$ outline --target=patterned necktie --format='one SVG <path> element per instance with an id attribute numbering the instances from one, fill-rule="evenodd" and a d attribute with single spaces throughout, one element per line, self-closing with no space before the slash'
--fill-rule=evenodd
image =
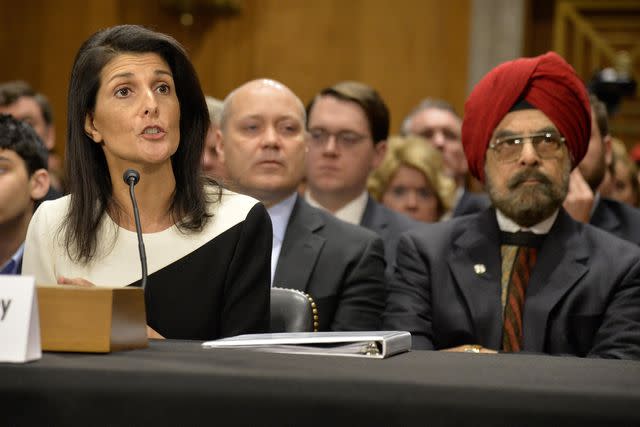
<path id="1" fill-rule="evenodd" d="M 537 256 L 537 249 L 533 247 L 520 246 L 517 251 L 510 277 L 506 302 L 504 309 L 503 335 L 502 350 L 506 352 L 517 352 L 521 350 L 523 333 L 522 332 L 522 317 L 527 285 Z"/>

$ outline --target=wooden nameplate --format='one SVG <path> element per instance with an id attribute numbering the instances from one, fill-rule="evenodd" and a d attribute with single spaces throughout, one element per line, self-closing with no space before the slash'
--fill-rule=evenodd
<path id="1" fill-rule="evenodd" d="M 40 321 L 42 351 L 107 353 L 107 352 L 131 349 L 144 348 L 148 346 L 144 297 L 144 291 L 140 288 L 112 288 L 37 285 L 37 290 Z"/>

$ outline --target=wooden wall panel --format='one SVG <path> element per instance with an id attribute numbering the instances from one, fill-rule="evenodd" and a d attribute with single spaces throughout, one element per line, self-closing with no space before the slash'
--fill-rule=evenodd
<path id="1" fill-rule="evenodd" d="M 26 80 L 37 90 L 42 92 L 49 98 L 53 108 L 56 127 L 56 152 L 63 154 L 66 131 L 66 116 L 68 83 L 74 57 L 81 43 L 98 28 L 118 24 L 118 19 L 114 2 L 92 2 L 84 0 L 66 0 L 62 2 L 53 2 L 45 0 L 14 1 L 0 0 L 0 55 L 2 62 L 0 69 L 0 81 L 20 79 Z"/>
<path id="2" fill-rule="evenodd" d="M 422 98 L 428 95 L 448 98 L 461 110 L 466 94 L 469 10 L 468 1 L 454 1 L 447 3 L 436 1 L 404 1 L 370 0 L 303 2 L 292 0 L 244 1 L 243 16 L 217 22 L 205 37 L 202 47 L 194 56 L 194 61 L 200 72 L 205 90 L 215 96 L 222 97 L 230 90 L 249 79 L 265 76 L 280 80 L 288 85 L 306 102 L 322 87 L 347 79 L 361 80 L 377 88 L 386 100 L 392 112 L 392 129 L 397 130 L 403 116 Z"/>
<path id="3" fill-rule="evenodd" d="M 377 88 L 386 100 L 392 113 L 392 131 L 397 131 L 404 115 L 424 96 L 448 98 L 461 112 L 466 94 L 469 35 L 469 0 L 349 0 L 242 0 L 240 13 L 232 16 L 217 16 L 195 12 L 192 27 L 183 27 L 176 12 L 150 0 L 102 0 L 98 2 L 78 0 L 49 1 L 43 0 L 0 0 L 0 53 L 3 59 L 0 69 L 0 81 L 23 77 L 51 98 L 57 115 L 59 150 L 62 153 L 68 79 L 72 60 L 81 42 L 95 30 L 119 23 L 138 23 L 172 35 L 188 48 L 206 93 L 222 98 L 232 89 L 250 79 L 261 77 L 275 78 L 290 86 L 305 102 L 322 87 L 347 79 L 361 80 Z"/>

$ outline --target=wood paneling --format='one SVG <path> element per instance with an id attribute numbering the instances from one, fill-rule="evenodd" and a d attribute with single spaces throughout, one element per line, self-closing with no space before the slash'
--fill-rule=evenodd
<path id="1" fill-rule="evenodd" d="M 62 152 L 68 78 L 73 58 L 81 42 L 95 30 L 119 23 L 138 23 L 172 35 L 184 44 L 189 51 L 206 93 L 221 98 L 231 90 L 249 79 L 267 77 L 279 80 L 291 87 L 305 103 L 322 87 L 347 79 L 363 81 L 377 88 L 387 102 L 392 113 L 392 130 L 397 131 L 403 117 L 420 99 L 429 96 L 449 99 L 461 112 L 466 93 L 469 35 L 469 0 L 349 0 L 243 0 L 240 13 L 232 16 L 215 16 L 208 14 L 194 14 L 194 26 L 183 28 L 176 13 L 151 0 L 104 0 L 97 2 L 70 0 L 52 2 L 43 0 L 16 1 L 0 0 L 0 53 L 3 59 L 0 69 L 0 81 L 22 77 L 50 97 L 57 114 L 59 152 Z"/>
<path id="2" fill-rule="evenodd" d="M 590 81 L 596 72 L 606 67 L 618 67 L 622 57 L 626 57 L 627 66 L 618 68 L 618 72 L 624 72 L 637 79 L 640 74 L 640 0 L 615 0 L 604 2 L 589 0 L 556 0 L 554 12 L 554 34 L 553 49 L 563 55 L 585 81 Z M 620 138 L 629 146 L 640 141 L 640 98 L 637 91 L 623 98 L 618 111 L 613 112 L 610 122 L 611 134 Z"/>
<path id="3" fill-rule="evenodd" d="M 49 98 L 53 108 L 56 127 L 56 152 L 63 154 L 65 139 L 68 82 L 74 57 L 82 42 L 97 29 L 119 23 L 114 2 L 91 2 L 80 0 L 66 0 L 62 2 L 52 2 L 45 0 L 14 1 L 0 0 L 0 55 L 2 62 L 0 69 L 0 81 L 20 79 L 28 81 L 35 89 L 42 92 Z"/>

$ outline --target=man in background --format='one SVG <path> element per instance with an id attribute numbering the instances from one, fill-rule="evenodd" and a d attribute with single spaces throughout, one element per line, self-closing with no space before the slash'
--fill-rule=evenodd
<path id="1" fill-rule="evenodd" d="M 37 202 L 45 196 L 49 188 L 49 176 L 47 170 L 47 150 L 31 126 L 8 115 L 0 114 L 0 270 L 0 274 L 21 274 L 23 248 L 28 226 L 34 211 Z"/>
<path id="2" fill-rule="evenodd" d="M 305 127 L 305 111 L 302 102 L 290 89 L 278 82 L 266 78 L 248 82 L 235 90 L 226 98 L 222 113 L 221 127 L 218 133 L 218 151 L 231 179 L 231 189 L 257 198 L 266 206 L 273 224 L 272 282 L 274 286 L 298 289 L 312 296 L 318 307 L 319 330 L 378 330 L 385 299 L 384 269 L 384 251 L 381 239 L 373 232 L 341 221 L 321 210 L 309 206 L 297 193 L 297 187 L 303 175 L 308 142 Z"/>
<path id="3" fill-rule="evenodd" d="M 206 175 L 224 185 L 228 177 L 224 165 L 220 160 L 219 156 L 216 150 L 216 133 L 220 126 L 220 122 L 223 105 L 223 102 L 211 96 L 205 96 L 210 118 L 210 126 L 206 136 L 202 159 L 202 165 L 203 171 Z"/>
<path id="4" fill-rule="evenodd" d="M 33 127 L 36 133 L 44 144 L 49 153 L 48 168 L 50 172 L 51 184 L 46 200 L 54 199 L 62 195 L 62 186 L 63 168 L 61 159 L 53 152 L 55 145 L 55 127 L 53 121 L 53 111 L 48 99 L 42 94 L 37 92 L 27 83 L 23 81 L 11 81 L 0 84 L 0 113 L 9 114 Z"/>
<path id="5" fill-rule="evenodd" d="M 572 172 L 569 184 L 569 191 L 563 205 L 569 214 L 576 220 L 591 224 L 624 239 L 640 245 L 640 211 L 626 204 L 600 195 L 598 189 L 603 181 L 608 167 L 612 161 L 612 143 L 609 131 L 606 106 L 596 96 L 590 95 L 591 111 L 591 133 L 587 153 L 576 169 Z"/>
<path id="6" fill-rule="evenodd" d="M 310 140 L 306 171 L 307 183 L 305 196 L 310 205 L 325 209 L 344 221 L 371 229 L 381 236 L 385 244 L 385 256 L 389 270 L 393 264 L 398 237 L 401 233 L 418 225 L 407 216 L 395 212 L 373 200 L 366 190 L 367 179 L 370 172 L 378 166 L 384 157 L 389 130 L 389 113 L 386 104 L 374 89 L 362 83 L 346 81 L 321 90 L 312 100 L 307 108 L 307 126 L 310 136 Z"/>
<path id="7" fill-rule="evenodd" d="M 403 135 L 416 135 L 424 138 L 442 153 L 445 173 L 455 181 L 457 189 L 453 206 L 450 216 L 459 216 L 477 212 L 490 206 L 490 201 L 486 195 L 471 192 L 467 189 L 468 167 L 461 140 L 461 131 L 462 121 L 451 104 L 443 100 L 429 98 L 422 101 L 404 120 L 401 129 Z"/>

